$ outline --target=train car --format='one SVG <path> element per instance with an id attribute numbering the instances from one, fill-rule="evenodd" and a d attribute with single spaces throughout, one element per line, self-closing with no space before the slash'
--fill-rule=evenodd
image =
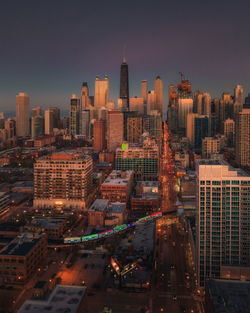
<path id="1" fill-rule="evenodd" d="M 129 223 L 128 228 L 134 227 L 136 224 L 136 222 L 130 224 Z"/>
<path id="2" fill-rule="evenodd" d="M 93 240 L 98 239 L 98 234 L 91 234 L 93 235 L 83 236 L 81 239 L 81 241 L 84 242 Z"/>
<path id="3" fill-rule="evenodd" d="M 111 229 L 106 231 L 105 231 L 98 234 L 98 238 L 101 238 L 109 236 L 113 234 L 114 233 L 113 229 Z"/>
<path id="4" fill-rule="evenodd" d="M 71 243 L 69 244 L 76 243 L 80 243 L 81 241 L 81 237 L 66 237 L 68 238 L 64 238 L 64 243 Z"/>
<path id="5" fill-rule="evenodd" d="M 117 226 L 113 228 L 113 232 L 115 232 L 113 233 L 121 231 L 128 228 L 128 225 L 127 224 L 124 224 Z"/>

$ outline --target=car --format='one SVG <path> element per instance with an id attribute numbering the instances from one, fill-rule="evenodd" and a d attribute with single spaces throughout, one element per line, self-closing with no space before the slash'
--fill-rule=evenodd
<path id="1" fill-rule="evenodd" d="M 175 269 L 175 265 L 173 264 L 171 264 L 170 267 L 170 269 Z"/>

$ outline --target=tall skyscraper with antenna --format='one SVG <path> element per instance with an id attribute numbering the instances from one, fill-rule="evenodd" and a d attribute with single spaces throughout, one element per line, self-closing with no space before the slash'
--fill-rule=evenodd
<path id="1" fill-rule="evenodd" d="M 123 56 L 123 61 L 121 65 L 120 72 L 120 98 L 122 101 L 122 110 L 126 111 L 129 110 L 129 87 L 128 68 L 128 64 L 126 63 L 125 52 Z"/>

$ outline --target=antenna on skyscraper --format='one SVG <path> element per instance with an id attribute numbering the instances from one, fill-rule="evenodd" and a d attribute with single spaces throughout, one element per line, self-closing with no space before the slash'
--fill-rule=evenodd
<path id="1" fill-rule="evenodd" d="M 123 63 L 126 63 L 126 46 L 124 43 L 123 50 Z"/>

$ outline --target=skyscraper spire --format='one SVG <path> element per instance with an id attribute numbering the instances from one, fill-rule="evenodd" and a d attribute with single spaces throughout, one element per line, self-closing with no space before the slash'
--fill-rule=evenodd
<path id="1" fill-rule="evenodd" d="M 126 45 L 124 45 L 123 50 L 123 60 L 122 58 L 124 64 L 125 62 L 126 64 Z"/>

